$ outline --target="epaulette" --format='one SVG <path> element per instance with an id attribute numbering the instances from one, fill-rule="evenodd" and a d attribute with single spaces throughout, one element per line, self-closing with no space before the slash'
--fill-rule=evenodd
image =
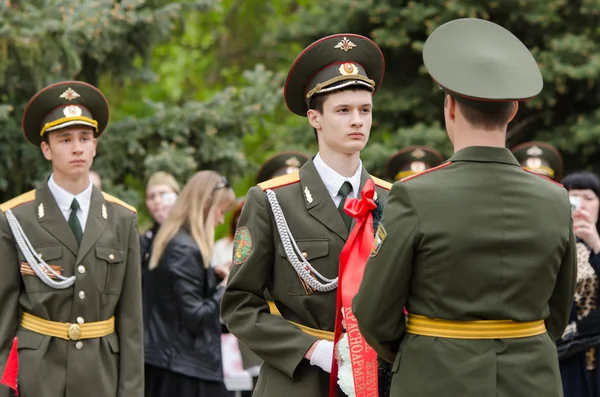
<path id="1" fill-rule="evenodd" d="M 529 173 L 537 176 L 547 180 L 561 187 L 565 187 L 562 184 L 544 175 L 542 175 L 526 169 L 527 168 L 522 167 L 523 170 Z"/>
<path id="2" fill-rule="evenodd" d="M 9 209 L 11 209 L 28 202 L 35 201 L 36 193 L 35 189 L 18 196 L 4 203 L 0 204 L 0 211 L 4 212 Z"/>
<path id="3" fill-rule="evenodd" d="M 386 181 L 376 177 L 372 176 L 370 176 L 373 181 L 375 185 L 389 191 L 392 187 L 392 184 Z"/>
<path id="4" fill-rule="evenodd" d="M 452 164 L 452 163 L 453 162 L 449 161 L 447 162 L 442 164 L 438 166 L 428 169 L 417 174 L 412 175 L 407 177 L 400 180 L 400 182 L 405 182 L 428 173 L 444 168 Z"/>
<path id="5" fill-rule="evenodd" d="M 268 189 L 273 189 L 285 186 L 296 183 L 300 181 L 299 172 L 297 171 L 292 173 L 270 179 L 257 185 L 264 191 Z"/>
<path id="6" fill-rule="evenodd" d="M 115 197 L 104 192 L 102 192 L 103 195 L 105 200 L 121 206 L 128 209 L 136 214 L 137 212 L 136 208 Z"/>

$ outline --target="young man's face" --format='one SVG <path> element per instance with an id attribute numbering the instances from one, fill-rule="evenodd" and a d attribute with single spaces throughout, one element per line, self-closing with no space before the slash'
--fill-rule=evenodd
<path id="1" fill-rule="evenodd" d="M 96 153 L 96 141 L 92 128 L 83 126 L 72 126 L 48 133 L 48 142 L 42 142 L 41 149 L 46 159 L 52 162 L 53 172 L 69 179 L 76 179 L 82 176 L 87 176 Z"/>
<path id="2" fill-rule="evenodd" d="M 322 114 L 315 110 L 309 110 L 308 114 L 309 122 L 317 130 L 319 143 L 319 150 L 329 150 L 340 153 L 353 154 L 361 151 L 365 146 L 368 140 L 372 123 L 372 93 L 365 90 L 348 90 L 330 94 L 324 101 Z"/>

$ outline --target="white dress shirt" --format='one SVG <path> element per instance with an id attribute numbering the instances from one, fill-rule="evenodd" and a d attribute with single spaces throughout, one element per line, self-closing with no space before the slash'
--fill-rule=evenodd
<path id="1" fill-rule="evenodd" d="M 362 161 L 359 160 L 359 165 L 354 175 L 350 177 L 344 177 L 327 165 L 320 156 L 318 153 L 314 158 L 313 162 L 320 177 L 337 207 L 342 200 L 342 196 L 338 194 L 344 182 L 348 181 L 352 186 L 352 191 L 348 195 L 349 198 L 356 198 L 358 193 L 360 190 L 361 175 L 362 169 Z"/>
<path id="2" fill-rule="evenodd" d="M 78 200 L 79 208 L 77 212 L 77 216 L 82 228 L 82 232 L 85 232 L 85 228 L 89 212 L 93 185 L 91 181 L 88 187 L 82 192 L 77 195 L 73 195 L 58 185 L 55 181 L 52 174 L 48 181 L 48 186 L 54 198 L 64 217 L 67 222 L 71 212 L 71 205 L 74 198 Z"/>

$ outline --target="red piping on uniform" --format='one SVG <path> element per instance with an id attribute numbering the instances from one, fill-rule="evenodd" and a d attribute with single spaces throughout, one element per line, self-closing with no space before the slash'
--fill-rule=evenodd
<path id="1" fill-rule="evenodd" d="M 544 175 L 542 175 L 526 169 L 522 167 L 523 170 L 529 173 L 545 179 L 561 187 L 565 187 L 562 184 Z"/>
<path id="2" fill-rule="evenodd" d="M 422 175 L 425 174 L 444 168 L 452 164 L 452 163 L 453 162 L 449 161 L 448 162 L 421 172 L 417 174 L 409 176 L 400 180 L 400 182 L 404 182 Z"/>

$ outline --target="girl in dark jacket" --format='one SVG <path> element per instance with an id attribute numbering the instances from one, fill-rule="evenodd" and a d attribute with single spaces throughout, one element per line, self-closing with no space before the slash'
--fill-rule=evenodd
<path id="1" fill-rule="evenodd" d="M 221 354 L 219 307 L 226 279 L 218 285 L 214 270 L 210 265 L 213 248 L 215 226 L 224 222 L 224 214 L 235 205 L 235 196 L 226 179 L 214 171 L 201 171 L 191 178 L 184 188 L 155 239 L 144 292 L 146 385 L 146 397 L 225 397 L 229 395 L 224 384 Z"/>
<path id="2" fill-rule="evenodd" d="M 598 302 L 600 267 L 600 237 L 597 226 L 600 203 L 600 179 L 594 174 L 590 172 L 576 172 L 565 177 L 561 182 L 569 192 L 573 211 L 573 228 L 577 241 L 577 260 L 578 266 L 577 283 L 570 322 L 561 340 L 557 340 L 560 367 L 564 393 L 564 397 L 600 397 L 599 378 L 600 374 L 597 370 L 598 363 L 597 356 L 600 345 L 600 309 Z"/>

